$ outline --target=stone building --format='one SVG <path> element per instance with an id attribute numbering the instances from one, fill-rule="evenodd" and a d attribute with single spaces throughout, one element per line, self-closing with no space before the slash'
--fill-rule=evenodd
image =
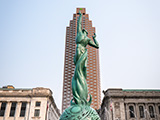
<path id="1" fill-rule="evenodd" d="M 59 110 L 56 105 L 52 96 L 52 92 L 50 89 L 46 88 L 39 87 L 31 89 L 16 89 L 12 86 L 8 86 L 6 87 L 0 88 L 0 120 L 58 120 L 60 116 L 60 114 Z"/>
<path id="2" fill-rule="evenodd" d="M 105 91 L 103 91 L 104 95 L 104 97 L 101 105 L 101 109 L 98 111 L 100 116 L 102 120 L 160 120 L 160 90 L 143 90 L 117 89 L 109 89 Z"/>

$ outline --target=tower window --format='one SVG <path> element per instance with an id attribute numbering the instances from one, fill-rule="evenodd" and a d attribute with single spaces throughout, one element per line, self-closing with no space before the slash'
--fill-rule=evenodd
<path id="1" fill-rule="evenodd" d="M 22 102 L 21 108 L 20 117 L 24 117 L 25 116 L 26 106 L 27 103 L 26 102 Z"/>
<path id="2" fill-rule="evenodd" d="M 134 111 L 134 107 L 133 106 L 129 106 L 129 108 L 130 118 L 135 118 Z"/>
<path id="3" fill-rule="evenodd" d="M 4 116 L 5 112 L 7 102 L 6 104 L 6 102 L 2 102 L 0 112 L 0 116 Z"/>
<path id="4" fill-rule="evenodd" d="M 11 108 L 10 111 L 10 117 L 13 117 L 15 115 L 16 105 L 17 103 L 16 102 L 12 102 Z"/>
<path id="5" fill-rule="evenodd" d="M 160 106 L 158 106 L 159 113 L 160 115 Z"/>
<path id="6" fill-rule="evenodd" d="M 144 110 L 143 106 L 139 106 L 139 108 L 140 118 L 144 118 Z"/>
<path id="7" fill-rule="evenodd" d="M 153 106 L 149 106 L 149 110 L 150 116 L 151 118 L 155 118 L 154 113 L 154 111 Z"/>

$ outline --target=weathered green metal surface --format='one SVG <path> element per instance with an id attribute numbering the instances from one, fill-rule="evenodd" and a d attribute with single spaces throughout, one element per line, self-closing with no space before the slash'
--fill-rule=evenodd
<path id="1" fill-rule="evenodd" d="M 99 48 L 98 42 L 96 40 L 96 34 L 94 34 L 93 38 L 94 42 L 89 38 L 87 37 L 88 33 L 85 29 L 82 29 L 82 15 L 80 11 L 79 14 L 79 18 L 77 24 L 77 28 L 76 45 L 77 43 L 76 52 L 74 58 L 75 69 L 73 78 L 72 79 L 72 88 L 73 98 L 71 101 L 71 106 L 64 111 L 60 118 L 60 120 L 100 120 L 100 119 L 97 113 L 94 109 L 90 107 L 90 105 L 92 101 L 92 97 L 90 94 L 90 98 L 87 102 L 88 92 L 86 80 L 87 74 L 87 51 L 86 46 L 89 45 L 96 48 Z"/>
<path id="2" fill-rule="evenodd" d="M 73 105 L 69 107 L 63 112 L 63 114 L 61 116 L 60 120 L 100 120 L 99 116 L 98 116 L 96 111 L 94 109 L 87 105 Z"/>

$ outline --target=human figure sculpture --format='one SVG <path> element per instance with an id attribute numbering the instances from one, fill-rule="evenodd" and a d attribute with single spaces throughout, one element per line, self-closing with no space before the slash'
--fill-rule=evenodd
<path id="1" fill-rule="evenodd" d="M 71 106 L 68 107 L 62 114 L 60 118 L 60 120 L 100 120 L 100 118 L 96 111 L 92 108 L 91 109 L 90 105 L 92 101 L 92 97 L 90 94 L 90 100 L 88 101 L 87 102 L 88 92 L 86 80 L 87 74 L 87 51 L 86 46 L 88 45 L 92 46 L 96 48 L 99 48 L 98 42 L 95 40 L 96 36 L 95 32 L 93 38 L 94 42 L 89 38 L 87 37 L 88 33 L 85 29 L 82 29 L 81 23 L 82 19 L 82 15 L 80 11 L 77 25 L 77 29 L 76 44 L 77 44 L 76 48 L 76 52 L 74 58 L 75 69 L 73 78 L 72 79 L 72 88 L 73 98 L 71 101 Z"/>
<path id="2" fill-rule="evenodd" d="M 90 94 L 90 98 L 89 102 L 87 102 L 88 92 L 86 80 L 87 74 L 87 51 L 86 46 L 89 45 L 96 48 L 99 48 L 98 42 L 97 42 L 95 38 L 96 38 L 96 34 L 94 32 L 94 36 L 92 36 L 94 42 L 89 38 L 87 37 L 88 33 L 87 30 L 83 29 L 82 28 L 81 24 L 82 20 L 82 16 L 81 12 L 79 12 L 79 16 L 77 24 L 77 28 L 76 45 L 77 43 L 76 49 L 76 53 L 74 57 L 75 70 L 74 75 L 72 79 L 72 85 L 73 99 L 75 103 L 75 104 L 90 105 L 91 103 L 92 98 Z M 71 103 L 72 104 L 74 104 L 72 100 Z"/>

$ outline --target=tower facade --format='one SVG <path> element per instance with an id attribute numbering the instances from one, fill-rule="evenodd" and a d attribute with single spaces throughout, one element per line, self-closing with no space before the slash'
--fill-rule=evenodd
<path id="1" fill-rule="evenodd" d="M 89 20 L 89 16 L 86 12 L 85 8 L 77 8 L 76 10 L 76 14 L 73 14 L 73 20 L 70 20 L 69 28 L 68 26 L 66 29 L 66 35 L 65 50 L 64 69 L 63 88 L 62 107 L 62 113 L 70 104 L 70 100 L 73 98 L 72 93 L 72 88 L 71 86 L 72 82 L 72 78 L 74 74 L 74 71 L 75 67 L 73 59 L 75 54 L 76 47 L 75 40 L 77 32 L 77 22 L 79 15 L 79 10 L 80 10 L 83 16 L 82 17 L 82 28 L 85 28 L 88 32 L 88 37 L 91 39 L 95 32 L 95 27 L 92 27 L 92 22 L 93 21 Z M 88 92 L 89 93 L 92 95 L 92 102 L 91 107 L 95 109 L 99 109 L 100 105 L 101 97 L 100 75 L 99 62 L 99 50 L 95 48 L 88 46 L 87 45 L 88 53 L 87 74 L 87 78 Z"/>

